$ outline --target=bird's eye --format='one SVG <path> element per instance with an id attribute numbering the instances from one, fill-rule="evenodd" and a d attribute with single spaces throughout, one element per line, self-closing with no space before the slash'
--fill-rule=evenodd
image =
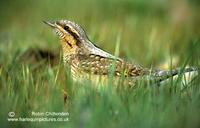
<path id="1" fill-rule="evenodd" d="M 64 26 L 64 30 L 68 31 L 69 30 L 69 26 Z"/>

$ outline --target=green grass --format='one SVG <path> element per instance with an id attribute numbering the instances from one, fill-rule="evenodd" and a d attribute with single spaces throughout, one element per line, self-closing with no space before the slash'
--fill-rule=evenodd
<path id="1" fill-rule="evenodd" d="M 0 15 L 1 19 L 0 30 L 0 127 L 104 127 L 189 127 L 200 127 L 200 80 L 199 76 L 191 85 L 183 90 L 180 87 L 180 82 L 170 82 L 166 85 L 161 87 L 141 84 L 136 87 L 127 90 L 120 87 L 116 89 L 110 88 L 106 88 L 98 91 L 92 88 L 93 85 L 86 81 L 81 84 L 75 83 L 71 80 L 70 74 L 68 69 L 64 68 L 61 57 L 61 47 L 57 38 L 47 26 L 42 23 L 43 20 L 60 19 L 67 19 L 75 21 L 83 26 L 91 40 L 99 46 L 109 52 L 124 58 L 129 61 L 136 62 L 148 68 L 154 67 L 165 68 L 162 64 L 169 64 L 168 68 L 181 67 L 188 65 L 199 67 L 200 63 L 200 27 L 199 22 L 200 18 L 199 13 L 200 4 L 197 0 L 177 2 L 170 2 L 166 0 L 155 0 L 151 1 L 139 0 L 125 0 L 127 1 L 114 0 L 72 1 L 59 0 L 54 2 L 47 0 L 40 2 L 39 0 L 31 1 L 21 0 L 17 2 L 9 1 L 0 1 Z M 8 114 L 11 111 L 15 112 L 15 117 L 32 117 L 30 112 L 69 112 L 69 121 L 65 122 L 7 122 Z M 65 105 L 63 90 L 67 91 L 69 96 Z M 42 56 L 40 51 L 45 51 L 53 57 Z M 35 51 L 29 50 L 34 48 Z"/>

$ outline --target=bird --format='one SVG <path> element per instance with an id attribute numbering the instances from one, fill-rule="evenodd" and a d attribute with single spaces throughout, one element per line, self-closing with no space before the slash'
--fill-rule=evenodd
<path id="1" fill-rule="evenodd" d="M 52 28 L 58 36 L 62 46 L 63 59 L 64 65 L 68 65 L 70 68 L 70 70 L 73 81 L 83 82 L 85 80 L 89 80 L 94 85 L 105 85 L 105 83 L 109 81 L 109 78 L 112 78 L 112 82 L 113 84 L 121 82 L 131 87 L 136 85 L 140 80 L 145 78 L 149 81 L 152 81 L 156 83 L 159 83 L 170 78 L 171 77 L 176 76 L 182 73 L 193 72 L 193 71 L 198 72 L 196 67 L 181 68 L 170 70 L 161 70 L 145 68 L 141 65 L 126 61 L 123 59 L 115 56 L 103 50 L 93 43 L 88 37 L 84 29 L 78 24 L 72 21 L 68 20 L 56 20 L 54 21 L 42 21 L 46 24 Z"/>

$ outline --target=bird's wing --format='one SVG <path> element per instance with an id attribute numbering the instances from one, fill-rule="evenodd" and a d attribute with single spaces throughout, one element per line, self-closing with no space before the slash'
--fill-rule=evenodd
<path id="1" fill-rule="evenodd" d="M 121 59 L 109 57 L 107 55 L 107 57 L 96 54 L 90 54 L 88 55 L 79 55 L 78 59 L 79 59 L 80 64 L 79 66 L 83 71 L 99 75 L 107 75 L 111 73 L 112 73 L 116 76 L 120 76 L 124 75 L 126 77 L 134 77 L 143 75 L 147 74 L 147 70 L 137 65 L 130 64 L 126 62 Z"/>

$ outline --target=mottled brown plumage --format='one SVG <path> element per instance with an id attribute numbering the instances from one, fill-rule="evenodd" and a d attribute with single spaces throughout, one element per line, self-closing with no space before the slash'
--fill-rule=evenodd
<path id="1" fill-rule="evenodd" d="M 142 67 L 138 65 L 127 62 L 120 58 L 114 56 L 102 50 L 94 45 L 88 38 L 84 30 L 77 24 L 71 21 L 65 20 L 60 20 L 56 21 L 52 21 L 44 22 L 53 28 L 61 40 L 61 44 L 63 49 L 63 57 L 64 63 L 70 66 L 72 75 L 74 80 L 79 80 L 79 81 L 88 79 L 95 83 L 103 82 L 107 81 L 109 74 L 111 74 L 115 77 L 114 82 L 119 82 L 119 78 L 123 76 L 128 84 L 133 84 L 139 79 L 145 76 L 149 79 L 153 79 L 156 81 L 161 81 L 166 79 L 171 76 L 176 75 L 181 72 L 180 70 L 166 71 L 154 70 L 150 70 Z M 193 68 L 189 68 L 185 70 L 187 72 L 196 70 Z"/>

